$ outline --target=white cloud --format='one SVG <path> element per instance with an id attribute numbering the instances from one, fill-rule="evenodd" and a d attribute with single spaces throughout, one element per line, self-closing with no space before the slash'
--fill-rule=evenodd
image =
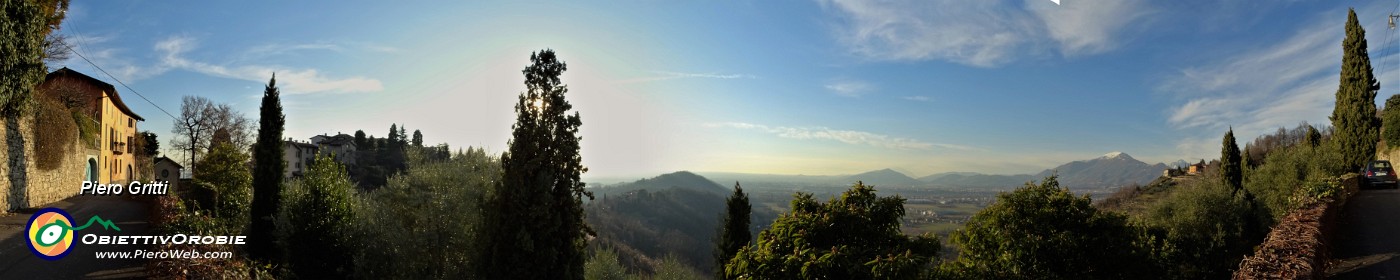
<path id="1" fill-rule="evenodd" d="M 848 144 L 870 146 L 883 148 L 917 150 L 931 150 L 935 148 L 962 150 L 978 150 L 977 148 L 960 145 L 940 143 L 934 143 L 912 139 L 891 136 L 860 131 L 830 129 L 825 127 L 802 127 L 804 128 L 775 126 L 737 122 L 729 122 L 727 123 L 710 123 L 703 126 L 714 128 L 732 128 L 752 130 L 757 130 L 784 138 L 804 140 L 832 140 Z"/>
<path id="2" fill-rule="evenodd" d="M 835 11 L 842 21 L 836 30 L 838 39 L 858 55 L 880 60 L 942 60 L 982 67 L 992 67 L 1011 62 L 1019 56 L 1035 55 L 1034 49 L 1043 45 L 1056 45 L 1061 55 L 1070 56 L 1101 53 L 1117 48 L 1117 39 L 1131 23 L 1151 14 L 1153 10 L 1145 0 L 1074 2 L 1057 5 L 1041 0 L 999 0 L 977 1 L 945 0 L 903 0 L 881 1 L 843 0 L 818 0 L 823 7 Z"/>
<path id="3" fill-rule="evenodd" d="M 825 85 L 825 88 L 839 95 L 849 97 L 859 97 L 875 89 L 874 86 L 868 83 L 861 81 L 841 81 Z"/>
<path id="4" fill-rule="evenodd" d="M 285 67 L 261 65 L 221 65 L 187 59 L 184 55 L 196 47 L 197 43 L 194 39 L 181 36 L 174 36 L 156 43 L 155 48 L 161 55 L 158 65 L 149 71 L 159 73 L 172 69 L 181 69 L 213 76 L 259 82 L 265 82 L 276 72 L 280 89 L 285 93 L 291 94 L 327 92 L 336 93 L 372 92 L 383 90 L 382 84 L 378 80 L 362 77 L 338 78 L 328 78 L 315 69 L 294 69 Z M 325 48 L 325 46 L 303 46 L 302 49 L 313 48 Z"/>

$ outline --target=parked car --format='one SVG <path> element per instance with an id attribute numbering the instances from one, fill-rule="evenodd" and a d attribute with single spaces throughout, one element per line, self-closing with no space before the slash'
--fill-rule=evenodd
<path id="1" fill-rule="evenodd" d="M 1391 163 L 1386 160 L 1376 160 L 1368 163 L 1361 171 L 1372 187 L 1386 187 L 1394 189 L 1400 186 L 1397 182 L 1397 176 Z"/>

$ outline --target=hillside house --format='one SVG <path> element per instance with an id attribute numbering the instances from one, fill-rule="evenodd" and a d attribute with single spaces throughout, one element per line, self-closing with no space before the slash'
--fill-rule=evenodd
<path id="1" fill-rule="evenodd" d="M 311 142 L 317 146 L 322 156 L 331 157 L 335 158 L 339 163 L 345 166 L 352 166 L 356 165 L 355 155 L 357 150 L 353 136 L 345 134 L 339 134 L 332 136 L 323 134 L 311 137 Z"/>
<path id="2" fill-rule="evenodd" d="M 299 142 L 289 139 L 284 142 L 284 160 L 287 164 L 284 173 L 284 177 L 289 179 L 303 176 L 310 166 L 315 157 L 318 152 L 318 146 L 310 143 Z"/>
<path id="3" fill-rule="evenodd" d="M 1194 164 L 1190 165 L 1187 173 L 1190 175 L 1199 175 L 1205 171 L 1205 165 L 1197 163 L 1198 164 Z"/>
<path id="4" fill-rule="evenodd" d="M 137 122 L 144 121 L 142 117 L 135 113 L 125 104 L 113 85 L 65 67 L 48 74 L 39 87 L 41 94 L 58 94 L 60 99 L 78 103 L 86 108 L 82 111 L 98 123 L 99 131 L 97 149 L 86 150 L 87 161 L 84 179 L 101 183 L 116 183 L 125 184 L 134 179 L 141 170 L 137 170 L 134 153 L 136 148 L 132 146 L 138 130 Z"/>

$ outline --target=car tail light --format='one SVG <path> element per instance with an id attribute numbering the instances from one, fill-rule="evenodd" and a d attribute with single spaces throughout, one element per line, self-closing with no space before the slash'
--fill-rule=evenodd
<path id="1" fill-rule="evenodd" d="M 1374 172 L 1369 170 L 1366 172 L 1366 176 L 1374 176 Z"/>

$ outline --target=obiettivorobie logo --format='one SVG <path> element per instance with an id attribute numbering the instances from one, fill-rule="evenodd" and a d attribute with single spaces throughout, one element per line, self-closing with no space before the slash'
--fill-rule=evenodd
<path id="1" fill-rule="evenodd" d="M 29 242 L 29 247 L 36 256 L 51 261 L 61 259 L 72 251 L 73 241 L 76 231 L 87 228 L 94 223 L 99 223 L 106 229 L 110 230 L 121 231 L 112 221 L 103 219 L 95 215 L 88 220 L 84 225 L 73 227 L 73 219 L 69 213 L 57 208 L 43 208 L 32 215 L 26 227 L 26 237 Z"/>

